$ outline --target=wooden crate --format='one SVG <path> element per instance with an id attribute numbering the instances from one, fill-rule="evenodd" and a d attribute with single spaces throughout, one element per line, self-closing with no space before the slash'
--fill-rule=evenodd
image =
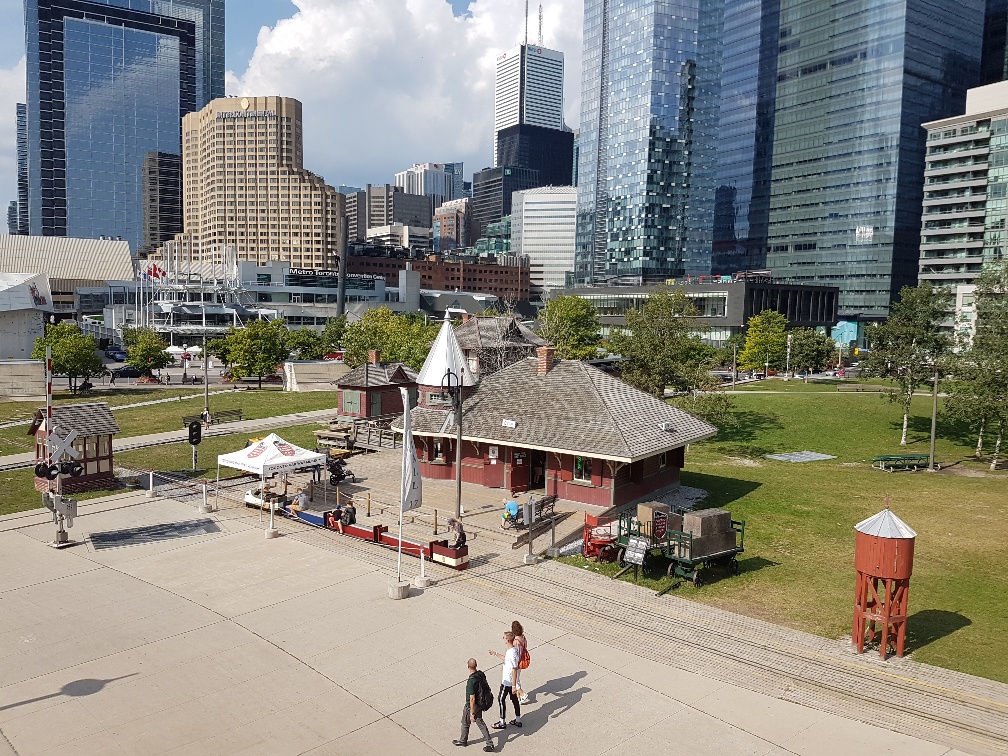
<path id="1" fill-rule="evenodd" d="M 685 513 L 683 520 L 683 532 L 693 532 L 694 538 L 702 538 L 723 533 L 731 529 L 731 513 L 721 509 L 706 509 Z"/>

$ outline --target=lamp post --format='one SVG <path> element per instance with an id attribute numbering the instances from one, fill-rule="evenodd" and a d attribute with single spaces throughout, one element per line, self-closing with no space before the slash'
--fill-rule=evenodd
<path id="1" fill-rule="evenodd" d="M 769 359 L 770 353 L 768 348 L 766 354 L 765 369 L 763 379 L 768 381 L 769 375 L 769 364 L 770 360 Z"/>
<path id="2" fill-rule="evenodd" d="M 786 353 L 786 361 L 785 380 L 788 380 L 790 376 L 790 358 L 791 354 L 792 334 L 788 332 L 786 339 L 787 352 Z"/>
<path id="3" fill-rule="evenodd" d="M 935 460 L 936 424 L 938 387 L 939 371 L 936 363 L 934 369 L 932 400 L 933 400 L 932 409 L 930 445 L 928 471 L 933 473 L 936 469 Z"/>
<path id="4" fill-rule="evenodd" d="M 733 358 L 732 381 L 732 388 L 735 389 L 736 388 L 737 374 L 737 344 L 733 343 Z"/>
<path id="5" fill-rule="evenodd" d="M 188 360 L 186 359 L 187 355 L 188 345 L 187 343 L 183 343 L 182 348 L 183 348 L 182 361 L 183 366 L 182 383 L 185 384 L 187 377 L 187 366 Z"/>
<path id="6" fill-rule="evenodd" d="M 447 367 L 441 382 L 442 395 L 450 394 L 457 427 L 456 446 L 456 488 L 455 519 L 460 520 L 462 514 L 461 497 L 461 454 L 462 432 L 462 402 L 463 398 L 462 385 L 462 375 L 456 373 Z M 454 388 L 452 384 L 454 380 Z"/>

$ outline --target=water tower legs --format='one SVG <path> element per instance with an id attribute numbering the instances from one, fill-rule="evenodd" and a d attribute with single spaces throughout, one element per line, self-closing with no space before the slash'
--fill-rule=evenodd
<path id="1" fill-rule="evenodd" d="M 904 656 L 909 586 L 909 579 L 882 578 L 858 571 L 855 592 L 855 603 L 852 642 L 857 648 L 858 652 L 862 654 L 866 642 L 873 643 L 877 632 L 880 636 L 879 645 L 880 657 L 886 660 L 890 643 L 895 646 L 895 654 L 900 657 Z"/>

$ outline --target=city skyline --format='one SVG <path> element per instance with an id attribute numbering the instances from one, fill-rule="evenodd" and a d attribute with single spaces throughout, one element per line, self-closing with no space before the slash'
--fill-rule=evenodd
<path id="1" fill-rule="evenodd" d="M 340 3 L 328 0 L 302 1 L 300 10 L 287 0 L 260 0 L 241 4 L 241 12 L 228 14 L 226 41 L 227 95 L 294 96 L 304 102 L 306 160 L 332 185 L 392 182 L 395 172 L 412 163 L 429 160 L 465 162 L 467 171 L 477 171 L 493 164 L 493 76 L 495 55 L 518 44 L 525 35 L 524 6 L 502 8 L 481 0 L 466 4 L 459 0 L 426 0 L 408 9 L 393 3 Z M 0 140 L 0 185 L 5 199 L 17 197 L 15 105 L 24 101 L 24 31 L 21 0 L 0 0 Z M 581 4 L 568 0 L 544 4 L 543 43 L 564 52 L 570 66 L 580 69 Z M 580 85 L 574 75 L 566 80 L 565 119 L 576 126 Z M 359 103 L 360 119 L 342 119 L 348 101 Z M 537 9 L 530 9 L 529 39 L 538 37 Z M 396 21 L 383 24 L 384 32 L 376 36 L 372 31 L 379 13 Z M 425 34 L 415 34 L 423 15 Z M 317 87 L 319 76 L 330 82 L 326 87 Z M 353 149 L 339 150 L 338 144 L 353 144 Z"/>

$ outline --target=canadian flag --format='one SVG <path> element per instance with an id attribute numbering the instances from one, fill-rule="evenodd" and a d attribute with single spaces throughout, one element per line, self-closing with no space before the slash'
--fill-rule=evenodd
<path id="1" fill-rule="evenodd" d="M 166 275 L 166 271 L 162 269 L 156 264 L 152 264 L 145 272 L 145 276 L 156 279 L 160 279 Z"/>

